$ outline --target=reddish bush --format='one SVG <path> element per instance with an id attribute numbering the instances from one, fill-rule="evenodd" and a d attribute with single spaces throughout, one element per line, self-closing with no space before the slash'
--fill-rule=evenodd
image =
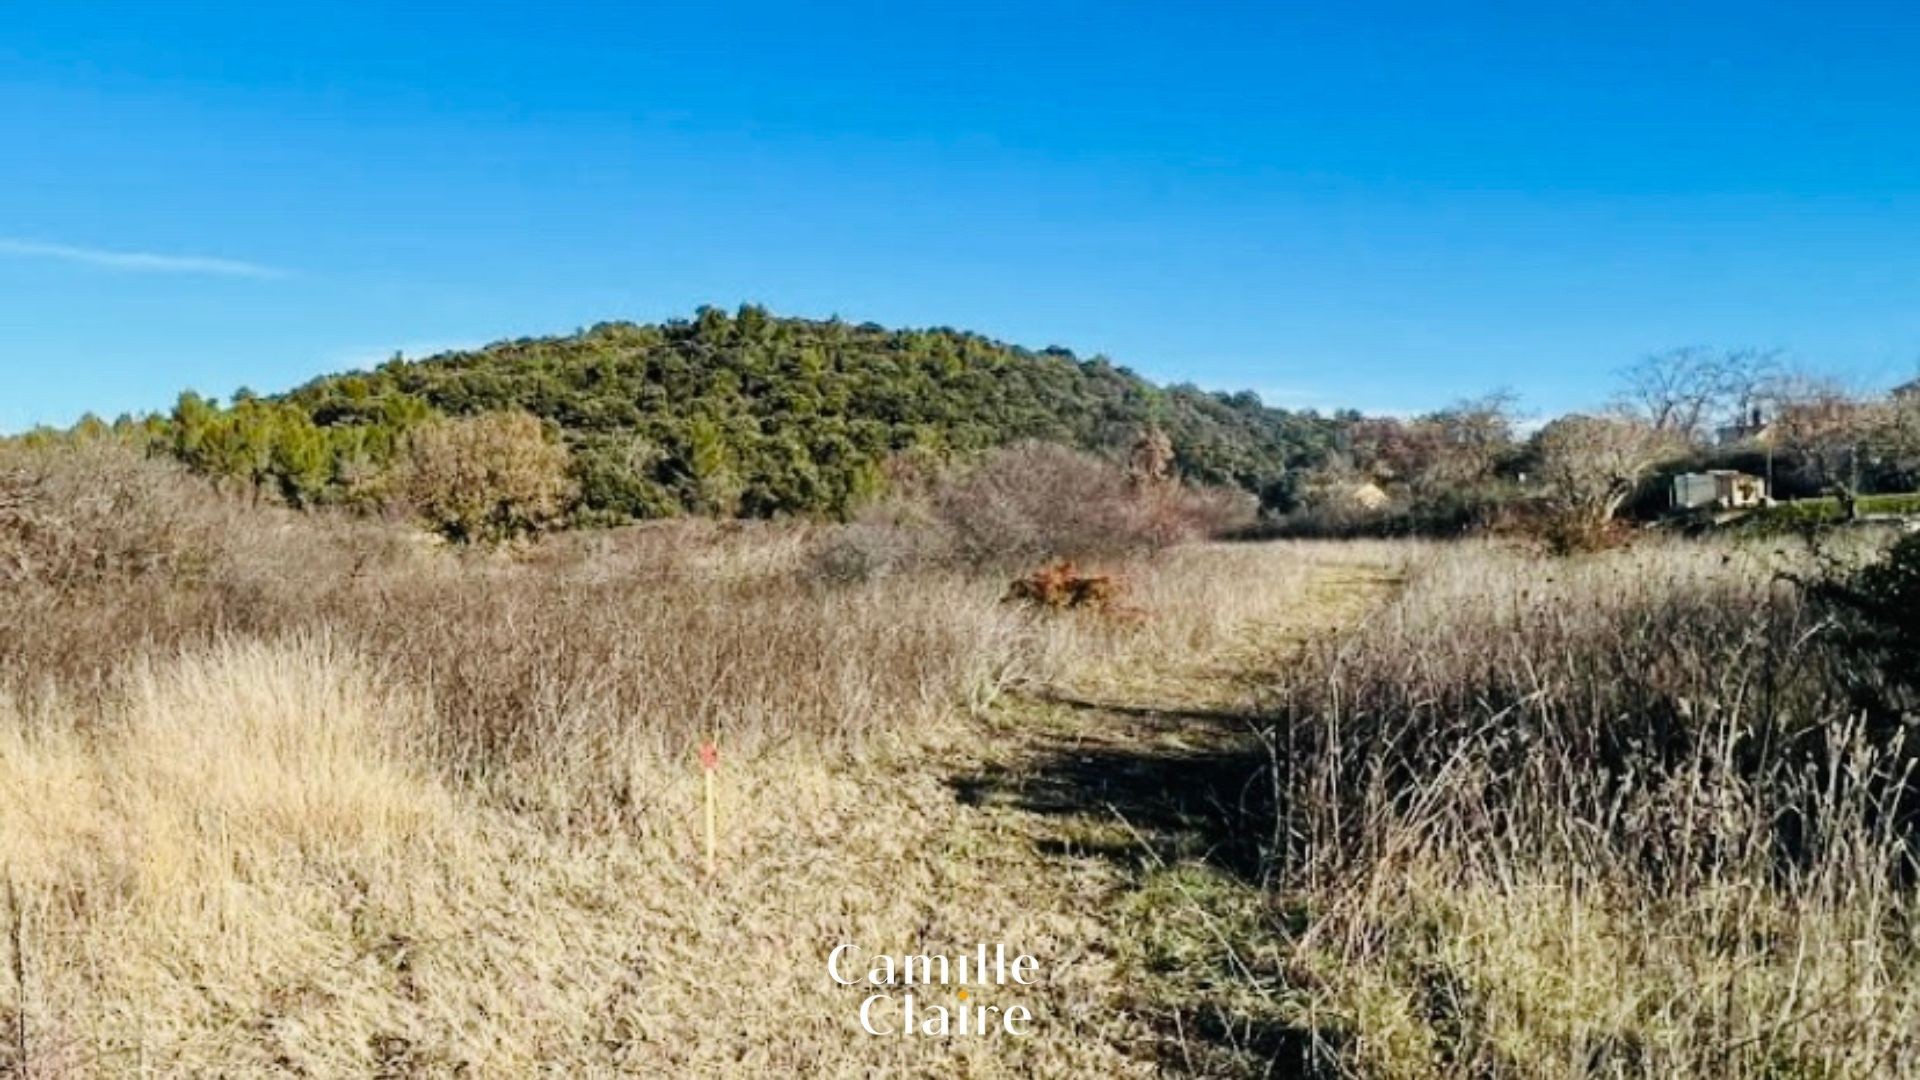
<path id="1" fill-rule="evenodd" d="M 813 563 L 816 574 L 829 581 L 855 581 L 881 577 L 911 567 L 955 567 L 979 571 L 1008 571 L 1054 559 L 1121 559 L 1245 528 L 1255 520 L 1253 496 L 1236 490 L 1190 487 L 1171 479 L 1154 480 L 1092 455 L 1054 444 L 1027 442 L 995 450 L 968 466 L 939 475 L 910 474 L 911 484 L 895 489 L 886 500 L 865 509 L 860 519 L 822 544 Z"/>
<path id="2" fill-rule="evenodd" d="M 1197 491 L 1172 481 L 1136 482 L 1123 467 L 1085 453 L 1052 444 L 1028 442 L 996 450 L 974 467 L 935 486 L 929 497 L 932 522 L 948 541 L 957 561 L 970 566 L 1017 565 L 1047 558 L 1119 557 L 1190 541 L 1252 519 L 1251 499 L 1240 492 Z"/>
<path id="3" fill-rule="evenodd" d="M 1111 575 L 1081 572 L 1070 560 L 1057 560 L 1013 581 L 1006 600 L 1028 603 L 1049 610 L 1088 610 L 1105 613 L 1118 611 L 1123 585 L 1121 580 Z"/>

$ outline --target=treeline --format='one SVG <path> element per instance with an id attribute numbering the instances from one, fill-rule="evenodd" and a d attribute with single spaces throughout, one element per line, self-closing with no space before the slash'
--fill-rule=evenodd
<path id="1" fill-rule="evenodd" d="M 733 313 L 703 307 L 694 318 L 653 325 L 608 322 L 573 336 L 518 340 L 417 361 L 396 358 L 372 371 L 326 376 L 277 398 L 241 394 L 227 407 L 187 394 L 170 415 L 139 423 L 143 436 L 204 474 L 245 483 L 296 505 L 348 502 L 380 495 L 414 430 L 439 418 L 521 411 L 537 418 L 567 453 L 574 521 L 602 524 L 691 513 L 765 517 L 785 514 L 842 517 L 882 492 L 901 463 L 939 466 L 1015 441 L 1042 440 L 1119 456 L 1149 428 L 1170 437 L 1178 475 L 1192 483 L 1241 487 L 1275 510 L 1292 505 L 1299 477 L 1326 458 L 1348 417 L 1270 409 L 1251 393 L 1217 394 L 1188 386 L 1160 387 L 1102 358 L 1080 359 L 1062 348 L 1032 351 L 952 329 L 892 330 L 873 325 L 776 317 L 752 305 Z"/>
<path id="2" fill-rule="evenodd" d="M 1558 547 L 1591 547 L 1624 536 L 1624 521 L 1657 519 L 1670 511 L 1670 481 L 1677 474 L 1715 469 L 1748 473 L 1772 500 L 1828 499 L 1837 518 L 1852 520 L 1877 496 L 1882 505 L 1907 505 L 1887 498 L 1920 489 L 1920 383 L 1879 394 L 1858 392 L 1837 379 L 1791 365 L 1778 354 L 1687 348 L 1652 355 L 1622 370 L 1616 399 L 1602 410 L 1560 416 L 1524 434 L 1509 397 L 1497 393 L 1414 418 L 1362 418 L 1343 426 L 1333 453 L 1296 482 L 1298 510 L 1268 525 L 1272 531 L 1297 534 L 1459 533 L 1490 530 L 1536 534 Z"/>
<path id="3" fill-rule="evenodd" d="M 192 392 L 182 393 L 170 413 L 120 417 L 110 424 L 90 414 L 66 431 L 40 427 L 10 440 L 27 446 L 111 439 L 137 445 L 152 453 L 169 456 L 223 486 L 238 486 L 261 498 L 272 497 L 298 508 L 345 503 L 374 504 L 390 489 L 393 470 L 417 430 L 443 416 L 422 401 L 401 394 L 388 398 L 361 423 L 321 425 L 303 407 L 241 391 L 226 406 Z"/>

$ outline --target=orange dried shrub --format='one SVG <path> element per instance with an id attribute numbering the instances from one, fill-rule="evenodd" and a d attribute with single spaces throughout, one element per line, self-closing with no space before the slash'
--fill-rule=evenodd
<path id="1" fill-rule="evenodd" d="M 1119 615 L 1123 610 L 1119 602 L 1124 591 L 1124 582 L 1112 575 L 1083 572 L 1070 560 L 1061 559 L 1050 563 L 1013 581 L 1006 598 L 1009 602 L 1023 602 L 1050 611 L 1084 610 Z"/>

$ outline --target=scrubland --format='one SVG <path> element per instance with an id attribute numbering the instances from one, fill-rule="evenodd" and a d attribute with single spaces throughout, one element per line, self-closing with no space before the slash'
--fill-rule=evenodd
<path id="1" fill-rule="evenodd" d="M 1072 957 L 1098 936 L 1097 911 L 1049 887 L 1041 859 L 954 801 L 947 781 L 986 733 L 979 720 L 1010 687 L 1045 682 L 1085 662 L 1204 641 L 1220 621 L 1191 612 L 1146 624 L 1040 618 L 1003 603 L 1005 577 L 932 565 L 845 585 L 821 569 L 826 526 L 692 523 L 554 538 L 517 551 L 457 552 L 397 524 L 293 513 L 221 495 L 174 469 L 105 444 L 14 453 L 0 469 L 6 518 L 0 639 L 0 865 L 7 875 L 9 963 L 0 977 L 0 1065 L 20 1074 L 223 1073 L 777 1075 L 912 1070 L 943 1060 L 990 1072 L 1127 1071 L 1126 1016 L 1104 1007 L 1110 977 L 1097 957 L 1055 968 L 1042 1031 L 1016 1045 L 970 1046 L 865 1039 L 850 1027 L 857 1003 L 826 980 L 824 954 L 839 940 L 902 950 L 1005 940 L 1051 958 Z M 712 880 L 702 870 L 697 744 L 720 744 L 721 862 Z M 1195 568 L 1176 558 L 1137 576 L 1142 599 L 1176 598 Z"/>
<path id="2" fill-rule="evenodd" d="M 1281 798 L 1268 885 L 1303 918 L 1280 960 L 1324 1058 L 1370 1075 L 1665 1076 L 1909 1076 L 1920 1062 L 1920 923 L 1913 896 L 1911 711 L 1864 704 L 1863 687 L 1885 690 L 1882 656 L 1854 647 L 1838 614 L 1808 601 L 1812 557 L 1800 548 L 1673 543 L 1582 559 L 1541 562 L 1504 547 L 1457 545 L 1433 554 L 1401 597 L 1349 636 L 1323 643 L 1278 686 L 1272 747 Z M 1861 547 L 1829 558 L 1867 558 Z"/>
<path id="3" fill-rule="evenodd" d="M 1004 602 L 1009 575 L 984 563 L 916 559 L 892 525 L 679 523 L 551 538 L 518 550 L 459 553 L 396 524 L 259 507 L 105 444 L 0 458 L 0 954 L 0 1071 L 29 1076 L 186 1075 L 959 1075 L 1810 1076 L 1901 1075 L 1920 1067 L 1920 928 L 1914 902 L 1904 718 L 1862 705 L 1864 656 L 1794 579 L 1818 569 L 1795 545 L 1664 542 L 1564 560 L 1476 542 L 1189 544 L 1099 562 L 1126 585 L 1125 613 L 1039 613 Z M 841 940 L 892 953 L 1006 941 L 1043 961 L 1033 1038 L 975 1042 L 865 1038 L 853 1027 L 858 995 L 827 980 L 824 955 Z M 721 866 L 702 871 L 697 745 L 720 744 Z M 1150 784 L 1111 788 L 1084 768 L 1093 738 L 1117 742 Z M 1195 813 L 1156 829 L 1152 806 L 1194 794 Z M 1009 798 L 961 797 L 990 773 Z"/>

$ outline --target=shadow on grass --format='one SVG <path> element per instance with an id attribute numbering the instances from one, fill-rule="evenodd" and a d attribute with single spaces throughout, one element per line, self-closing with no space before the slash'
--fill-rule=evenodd
<path id="1" fill-rule="evenodd" d="M 1035 845 L 1044 853 L 1059 858 L 1108 860 L 1127 872 L 1134 890 L 1125 904 L 1136 927 L 1120 936 L 1150 977 L 1139 981 L 1131 1009 L 1152 1021 L 1161 1038 L 1154 1050 L 1164 1071 L 1189 1075 L 1338 1076 L 1331 1045 L 1299 1026 L 1234 1004 L 1245 999 L 1232 970 L 1206 970 L 1187 961 L 1170 962 L 1161 954 L 1221 958 L 1212 904 L 1265 910 L 1263 851 L 1272 834 L 1276 814 L 1270 762 L 1255 715 L 1227 710 L 1151 707 L 1048 695 L 1034 701 L 1041 721 L 1026 732 L 1027 752 L 1017 760 L 950 779 L 957 798 L 970 805 L 1010 807 L 1056 823 Z M 1173 869 L 1197 867 L 1218 878 L 1223 889 L 1203 894 L 1163 888 Z M 1235 922 L 1255 938 L 1266 933 L 1261 920 Z M 1270 971 L 1258 977 L 1277 985 L 1278 974 Z"/>
<path id="2" fill-rule="evenodd" d="M 1216 1010 L 1203 1010 L 1186 1017 L 1180 1029 L 1187 1041 L 1162 1057 L 1165 1070 L 1199 1076 L 1240 1075 L 1307 1080 L 1330 1080 L 1351 1075 L 1339 1067 L 1340 1043 L 1317 1037 L 1297 1024 L 1224 1017 Z M 1201 1045 L 1197 1053 L 1193 1047 L 1196 1041 Z"/>
<path id="3" fill-rule="evenodd" d="M 1261 880 L 1263 842 L 1271 835 L 1274 806 L 1268 755 L 1256 734 L 1258 717 L 1228 710 L 1165 709 L 1050 695 L 1037 700 L 1065 711 L 1071 722 L 1032 736 L 1033 749 L 1024 760 L 953 778 L 950 783 L 961 801 L 973 805 L 1003 805 L 1054 818 L 1081 819 L 1093 828 L 1068 832 L 1112 838 L 1084 843 L 1074 840 L 1043 842 L 1043 849 L 1074 856 L 1103 855 L 1128 864 L 1197 860 L 1229 871 L 1253 885 Z"/>

